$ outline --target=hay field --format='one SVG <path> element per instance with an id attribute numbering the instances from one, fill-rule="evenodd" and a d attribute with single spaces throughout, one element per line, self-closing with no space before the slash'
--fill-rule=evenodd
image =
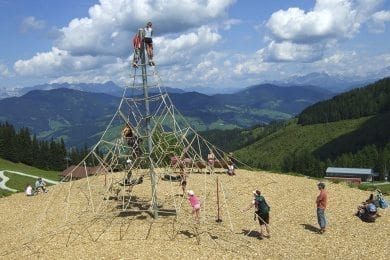
<path id="1" fill-rule="evenodd" d="M 315 199 L 318 194 L 317 181 L 307 178 L 270 173 L 238 170 L 236 176 L 231 177 L 224 174 L 211 175 L 193 174 L 189 177 L 188 188 L 193 189 L 202 201 L 202 220 L 199 225 L 193 222 L 188 201 L 182 197 L 179 184 L 160 180 L 158 184 L 158 201 L 163 211 L 158 219 L 153 219 L 147 211 L 132 211 L 146 209 L 150 199 L 151 187 L 149 178 L 133 189 L 131 198 L 134 203 L 125 211 L 121 211 L 121 200 L 108 199 L 107 187 L 111 177 L 115 180 L 121 177 L 119 172 L 106 179 L 103 175 L 69 183 L 65 183 L 53 186 L 48 193 L 29 198 L 20 193 L 0 199 L 0 218 L 1 222 L 0 241 L 0 259 L 7 259 L 143 259 L 208 259 L 212 258 L 225 259 L 312 259 L 316 258 L 341 259 L 389 259 L 390 209 L 380 211 L 382 216 L 374 223 L 364 223 L 354 215 L 357 205 L 369 196 L 369 192 L 351 188 L 342 184 L 327 183 L 328 199 L 327 219 L 328 223 L 327 233 L 321 235 L 316 232 L 317 225 Z M 244 208 L 251 202 L 253 189 L 260 189 L 271 207 L 272 238 L 258 239 L 258 223 L 253 220 L 253 210 L 241 213 L 240 209 Z M 216 176 L 220 180 L 219 197 L 222 223 L 216 223 L 217 213 Z"/>

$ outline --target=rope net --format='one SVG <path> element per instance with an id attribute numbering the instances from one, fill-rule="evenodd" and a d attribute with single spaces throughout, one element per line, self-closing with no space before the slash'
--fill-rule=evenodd
<path id="1" fill-rule="evenodd" d="M 67 190 L 67 196 L 64 201 L 65 221 L 74 225 L 84 218 L 93 218 L 100 228 L 106 230 L 108 221 L 125 217 L 129 219 L 156 217 L 155 222 L 164 222 L 172 226 L 172 238 L 183 225 L 192 226 L 196 237 L 203 232 L 207 233 L 211 225 L 217 225 L 231 231 L 233 226 L 229 216 L 227 184 L 220 184 L 218 195 L 216 190 L 218 173 L 226 173 L 229 165 L 233 164 L 233 157 L 214 146 L 195 131 L 180 112 L 174 106 L 158 75 L 156 67 L 148 67 L 146 93 L 141 69 L 134 69 L 131 84 L 124 89 L 123 96 L 118 108 L 98 142 L 80 164 L 70 170 L 63 180 L 63 188 Z M 194 190 L 202 204 L 200 225 L 207 223 L 207 227 L 199 231 L 198 226 L 192 219 L 190 206 L 185 193 L 186 189 Z M 215 224 L 215 220 L 220 218 L 220 212 L 226 216 L 224 224 Z M 119 233 L 123 233 L 123 221 L 121 221 Z M 90 227 L 87 232 L 92 232 Z"/>

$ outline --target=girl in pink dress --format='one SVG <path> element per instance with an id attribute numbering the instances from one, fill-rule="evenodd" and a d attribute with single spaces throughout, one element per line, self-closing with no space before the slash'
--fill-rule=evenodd
<path id="1" fill-rule="evenodd" d="M 193 191 L 192 190 L 188 190 L 187 192 L 188 196 L 188 199 L 192 207 L 192 213 L 195 221 L 199 223 L 200 217 L 200 209 L 201 207 L 199 199 L 195 196 Z"/>

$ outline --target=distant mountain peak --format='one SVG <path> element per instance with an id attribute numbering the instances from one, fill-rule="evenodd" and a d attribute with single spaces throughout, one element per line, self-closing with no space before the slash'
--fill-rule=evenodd
<path id="1" fill-rule="evenodd" d="M 344 75 L 340 74 L 336 74 L 330 75 L 325 72 L 314 72 L 304 75 L 294 75 L 287 78 L 283 80 L 277 81 L 273 81 L 269 82 L 269 83 L 281 86 L 285 86 L 296 85 L 296 86 L 303 85 L 310 85 L 319 87 L 324 88 L 330 90 L 334 92 L 342 92 L 351 88 L 362 86 L 374 82 L 379 78 L 373 77 L 372 79 L 364 78 L 348 77 Z"/>

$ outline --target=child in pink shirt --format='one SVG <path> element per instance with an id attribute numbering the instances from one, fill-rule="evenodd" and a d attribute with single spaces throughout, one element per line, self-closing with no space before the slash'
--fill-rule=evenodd
<path id="1" fill-rule="evenodd" d="M 192 190 L 188 190 L 187 192 L 188 196 L 188 199 L 192 207 L 192 213 L 194 217 L 194 220 L 199 223 L 200 216 L 200 209 L 201 207 L 199 199 L 195 196 L 193 191 Z"/>

